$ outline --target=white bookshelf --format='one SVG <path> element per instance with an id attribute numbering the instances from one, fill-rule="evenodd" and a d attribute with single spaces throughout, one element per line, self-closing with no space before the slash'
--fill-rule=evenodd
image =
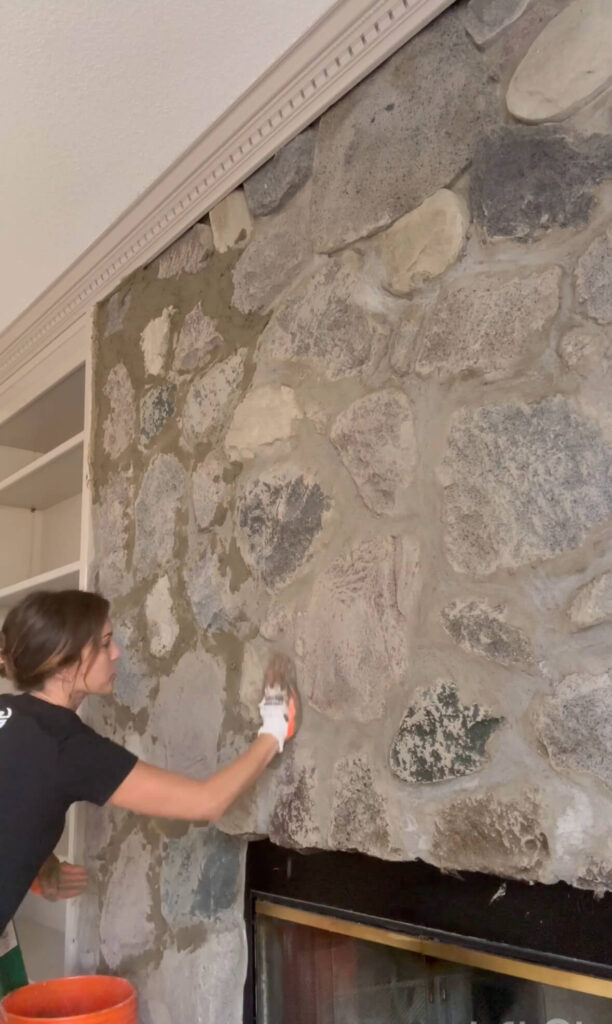
<path id="1" fill-rule="evenodd" d="M 42 380 L 39 366 L 33 368 L 30 381 L 22 378 L 15 387 L 24 400 L 13 403 L 6 416 L 0 409 L 0 622 L 11 607 L 32 591 L 87 587 L 87 536 L 89 517 L 86 464 L 90 409 L 90 375 L 89 354 L 91 329 L 89 321 L 70 334 L 57 371 L 49 365 L 49 376 Z M 38 980 L 63 974 L 71 910 L 67 902 L 50 903 L 29 893 L 15 919 L 30 978 Z M 75 857 L 74 815 L 72 810 L 57 852 L 64 860 Z M 54 380 L 56 372 L 64 375 Z"/>

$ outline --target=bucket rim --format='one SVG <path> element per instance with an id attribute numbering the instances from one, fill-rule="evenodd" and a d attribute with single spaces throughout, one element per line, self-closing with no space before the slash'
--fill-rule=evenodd
<path id="1" fill-rule="evenodd" d="M 130 1003 L 136 1000 L 137 995 L 135 987 L 128 979 L 118 976 L 107 974 L 88 974 L 84 975 L 72 975 L 63 977 L 46 979 L 38 982 L 33 982 L 13 990 L 0 999 L 0 1011 L 5 1011 L 15 1017 L 17 1024 L 21 1020 L 29 1022 L 37 1019 L 30 1016 L 25 1016 L 18 1011 L 11 1010 L 10 1005 L 12 998 L 27 990 L 35 988 L 41 988 L 51 983 L 58 984 L 73 982 L 82 982 L 97 978 L 118 982 L 127 987 L 126 997 L 111 1007 L 106 1007 L 95 1012 L 99 1014 L 113 1013 L 119 1010 L 128 1008 Z M 73 1014 L 67 1017 L 48 1018 L 51 1020 L 57 1020 L 61 1024 L 62 1020 L 74 1021 L 85 1020 L 91 1016 L 92 1010 L 81 1013 Z M 46 1018 L 40 1018 L 42 1023 Z"/>

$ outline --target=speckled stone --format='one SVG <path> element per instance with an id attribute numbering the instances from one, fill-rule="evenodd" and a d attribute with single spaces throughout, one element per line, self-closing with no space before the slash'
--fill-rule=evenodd
<path id="1" fill-rule="evenodd" d="M 152 388 L 145 392 L 140 404 L 140 440 L 147 445 L 174 415 L 176 392 L 176 385 L 165 383 Z"/>
<path id="2" fill-rule="evenodd" d="M 154 457 L 146 470 L 135 505 L 135 532 L 134 565 L 137 575 L 141 578 L 150 574 L 158 568 L 164 569 L 172 565 L 174 549 L 177 514 L 184 504 L 186 489 L 186 474 L 178 459 L 172 455 L 161 454 Z"/>
<path id="3" fill-rule="evenodd" d="M 219 437 L 241 397 L 240 387 L 244 374 L 245 362 L 247 353 L 246 349 L 242 349 L 194 379 L 188 390 L 183 407 L 182 426 L 182 436 L 190 447 L 194 447 L 200 443 L 214 441 Z"/>
<path id="4" fill-rule="evenodd" d="M 303 687 L 306 698 L 315 709 L 335 720 L 365 722 L 382 718 L 390 692 L 407 676 L 409 662 L 408 621 L 418 584 L 418 548 L 414 542 L 387 537 L 357 544 L 316 577 L 298 625 L 298 648 L 301 653 Z"/>
<path id="5" fill-rule="evenodd" d="M 561 272 L 559 267 L 550 267 L 532 273 L 510 274 L 481 274 L 466 281 L 462 279 L 452 285 L 439 301 L 422 331 L 422 342 L 416 365 L 417 372 L 426 375 L 436 372 L 443 381 L 457 375 L 478 374 L 492 380 L 509 376 L 529 365 L 542 351 L 547 341 L 546 330 L 558 309 Z"/>
<path id="6" fill-rule="evenodd" d="M 118 363 L 109 372 L 104 388 L 104 393 L 109 400 L 110 406 L 110 411 L 103 424 L 102 430 L 104 447 L 108 455 L 113 459 L 118 459 L 134 440 L 136 421 L 136 412 L 135 391 L 128 371 L 124 363 Z"/>
<path id="7" fill-rule="evenodd" d="M 313 765 L 298 765 L 291 770 L 289 778 L 285 780 L 280 788 L 279 794 L 274 805 L 269 825 L 269 834 L 272 841 L 286 847 L 301 849 L 315 848 L 321 845 L 321 837 L 315 822 L 314 791 L 316 786 L 316 773 Z"/>
<path id="8" fill-rule="evenodd" d="M 348 470 L 351 474 L 366 505 L 376 513 L 400 516 L 404 514 L 416 464 L 416 441 L 410 402 L 404 393 L 393 389 L 385 389 L 358 399 L 336 418 L 330 436 Z"/>
<path id="9" fill-rule="evenodd" d="M 492 120 L 496 99 L 483 58 L 468 39 L 457 12 L 451 7 L 323 115 L 319 128 L 314 162 L 312 218 L 316 250 L 329 253 L 386 227 L 441 188 L 447 187 L 470 162 L 478 136 Z"/>
<path id="10" fill-rule="evenodd" d="M 539 737 L 546 749 L 553 767 L 576 777 L 591 775 L 612 789 L 612 678 L 609 673 L 590 675 L 584 673 L 567 676 L 555 689 L 553 696 L 545 699 L 533 716 Z"/>
<path id="11" fill-rule="evenodd" d="M 324 527 L 326 515 L 331 509 L 332 503 L 317 480 L 296 466 L 289 465 L 283 468 L 273 468 L 248 481 L 240 491 L 237 502 L 237 519 L 241 532 L 239 543 L 245 561 L 254 573 L 272 591 L 287 582 L 307 563 L 312 555 L 312 546 Z"/>
<path id="12" fill-rule="evenodd" d="M 447 453 L 439 475 L 446 487 L 444 515 L 445 545 L 449 561 L 457 571 L 480 575 L 549 558 L 580 546 L 591 528 L 612 518 L 612 448 L 606 443 L 596 422 L 580 414 L 566 397 L 554 396 L 532 404 L 510 403 L 493 404 L 479 409 L 457 411 L 451 422 Z"/>
<path id="13" fill-rule="evenodd" d="M 583 628 L 599 624 L 605 621 L 612 620 L 612 572 L 607 572 L 595 578 L 581 588 L 573 598 L 568 609 L 568 615 L 573 625 L 579 628 Z"/>
<path id="14" fill-rule="evenodd" d="M 157 262 L 158 278 L 167 279 L 177 276 L 182 273 L 195 274 L 205 265 L 209 256 L 214 252 L 214 248 L 211 227 L 207 224 L 196 224 L 160 255 Z"/>
<path id="15" fill-rule="evenodd" d="M 244 182 L 244 191 L 250 211 L 254 216 L 266 216 L 278 209 L 304 185 L 311 175 L 316 135 L 316 128 L 307 128 L 278 151 L 272 159 L 268 161 Z"/>
<path id="16" fill-rule="evenodd" d="M 204 314 L 200 302 L 194 309 L 185 316 L 174 350 L 173 369 L 180 373 L 188 373 L 204 367 L 218 351 L 223 344 L 223 339 L 214 320 Z"/>
<path id="17" fill-rule="evenodd" d="M 391 330 L 390 324 L 382 317 L 369 311 L 363 300 L 364 282 L 360 277 L 361 261 L 353 252 L 328 260 L 297 288 L 291 294 L 279 308 L 260 337 L 258 355 L 262 358 L 283 362 L 304 362 L 330 380 L 371 372 L 379 360 Z"/>
<path id="18" fill-rule="evenodd" d="M 612 338 L 600 328 L 592 324 L 585 324 L 571 329 L 564 334 L 560 340 L 558 348 L 559 354 L 568 368 L 576 371 L 582 376 L 588 376 L 592 375 L 600 379 L 612 372 Z"/>
<path id="19" fill-rule="evenodd" d="M 233 305 L 243 313 L 267 311 L 274 305 L 283 291 L 293 284 L 305 268 L 312 255 L 312 247 L 310 221 L 310 190 L 307 186 L 297 194 L 283 210 L 257 222 L 253 236 L 248 246 L 238 261 L 233 272 Z"/>
<path id="20" fill-rule="evenodd" d="M 474 795 L 455 797 L 441 808 L 435 827 L 432 845 L 434 861 L 447 869 L 487 872 L 503 876 L 531 878 L 536 876 L 539 870 L 549 859 L 549 846 L 543 819 L 543 812 L 537 795 L 525 791 L 512 797 L 485 791 Z"/>
<path id="21" fill-rule="evenodd" d="M 519 125 L 502 125 L 482 136 L 476 149 L 470 176 L 470 201 L 473 217 L 489 239 L 501 238 L 534 239 L 553 228 L 581 227 L 586 224 L 595 206 L 594 189 L 612 173 L 612 136 L 600 135 L 583 136 L 553 124 L 530 127 Z"/>
<path id="22" fill-rule="evenodd" d="M 607 324 L 612 323 L 612 228 L 608 228 L 606 233 L 597 237 L 578 261 L 576 272 L 577 288 L 579 297 L 585 304 L 588 315 L 600 323 Z"/>
<path id="23" fill-rule="evenodd" d="M 377 790 L 374 772 L 370 763 L 362 754 L 338 760 L 334 770 L 333 795 L 329 841 L 330 847 L 337 850 L 353 850 L 373 856 L 385 857 L 390 852 L 390 832 L 385 801 L 381 793 Z"/>
<path id="24" fill-rule="evenodd" d="M 466 705 L 461 703 L 456 687 L 453 683 L 440 681 L 428 690 L 417 690 L 414 701 L 404 715 L 390 750 L 390 766 L 394 774 L 404 781 L 416 783 L 433 783 L 473 774 L 481 769 L 487 761 L 486 745 L 493 732 L 501 726 L 503 719 L 492 716 L 490 712 L 476 704 Z"/>
<path id="25" fill-rule="evenodd" d="M 134 500 L 134 485 L 129 473 L 114 474 L 109 481 L 101 487 L 99 497 L 92 507 L 93 532 L 96 538 L 96 550 L 98 585 L 99 589 L 108 598 L 117 597 L 129 591 L 133 584 L 133 576 L 129 562 L 129 552 L 132 523 L 132 511 Z"/>
<path id="26" fill-rule="evenodd" d="M 192 556 L 189 562 L 183 569 L 184 582 L 194 615 L 199 627 L 211 633 L 230 629 L 240 614 L 240 600 L 237 594 L 233 593 L 230 586 L 230 576 L 227 569 L 222 569 L 219 555 L 212 550 L 208 550 L 196 558 Z"/>
<path id="27" fill-rule="evenodd" d="M 605 87 L 612 78 L 612 7 L 608 0 L 574 0 L 547 24 L 522 59 L 509 84 L 506 99 L 509 112 L 518 119 L 530 123 L 562 119 Z"/>
<path id="28" fill-rule="evenodd" d="M 515 665 L 529 669 L 533 664 L 533 652 L 529 639 L 522 630 L 506 621 L 507 610 L 503 605 L 494 606 L 483 600 L 462 601 L 456 600 L 443 608 L 441 614 L 442 623 L 446 631 L 461 647 L 469 652 L 478 654 L 505 665 Z"/>

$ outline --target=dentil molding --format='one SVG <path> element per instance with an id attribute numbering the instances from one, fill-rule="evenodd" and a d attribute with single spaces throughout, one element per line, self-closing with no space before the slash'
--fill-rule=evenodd
<path id="1" fill-rule="evenodd" d="M 69 334 L 82 339 L 82 333 L 72 328 L 131 272 L 150 261 L 286 143 L 455 0 L 340 0 L 274 65 L 230 109 L 114 223 L 37 300 L 0 335 L 0 400 L 32 365 L 45 358 L 60 336 Z"/>

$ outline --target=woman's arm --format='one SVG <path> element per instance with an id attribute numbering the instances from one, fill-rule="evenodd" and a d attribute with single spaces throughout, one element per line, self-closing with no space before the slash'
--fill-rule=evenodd
<path id="1" fill-rule="evenodd" d="M 127 809 L 140 814 L 186 820 L 217 821 L 234 801 L 256 781 L 279 750 L 279 744 L 274 735 L 260 734 L 247 751 L 205 780 L 197 780 L 139 761 L 108 801 L 113 805 Z"/>

